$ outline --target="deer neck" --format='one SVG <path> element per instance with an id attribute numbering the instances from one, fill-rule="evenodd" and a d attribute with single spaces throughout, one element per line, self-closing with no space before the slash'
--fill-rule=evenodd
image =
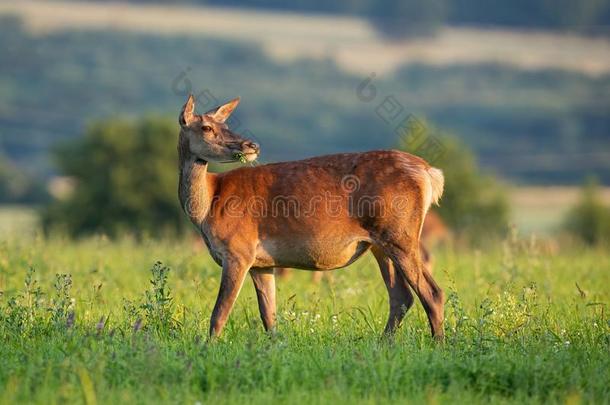
<path id="1" fill-rule="evenodd" d="M 183 145 L 179 145 L 179 198 L 182 208 L 196 226 L 201 226 L 205 220 L 209 211 L 212 202 L 214 182 L 214 174 L 208 173 L 208 162 L 197 158 L 193 155 Z"/>

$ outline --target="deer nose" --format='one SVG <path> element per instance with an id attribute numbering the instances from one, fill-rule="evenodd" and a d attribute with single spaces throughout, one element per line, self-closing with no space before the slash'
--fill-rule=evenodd
<path id="1" fill-rule="evenodd" d="M 242 148 L 248 148 L 254 150 L 255 152 L 259 152 L 260 148 L 259 144 L 255 143 L 257 142 L 248 141 L 244 141 L 242 144 Z"/>

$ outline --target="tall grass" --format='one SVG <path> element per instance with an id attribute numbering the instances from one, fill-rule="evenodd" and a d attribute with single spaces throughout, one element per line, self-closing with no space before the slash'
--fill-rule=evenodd
<path id="1" fill-rule="evenodd" d="M 86 403 L 132 402 L 136 403 L 218 401 L 227 403 L 310 402 L 380 402 L 392 400 L 415 402 L 488 402 L 497 403 L 608 402 L 610 395 L 610 326 L 607 315 L 610 258 L 604 250 L 564 250 L 550 255 L 542 245 L 513 237 L 493 251 L 444 251 L 437 254 L 435 276 L 447 292 L 445 345 L 433 344 L 422 308 L 416 303 L 394 339 L 380 338 L 387 314 L 387 295 L 374 261 L 368 256 L 319 285 L 311 285 L 307 272 L 300 272 L 288 281 L 279 281 L 278 332 L 271 336 L 264 334 L 251 284 L 244 287 L 222 337 L 213 343 L 206 339 L 210 313 L 216 296 L 220 271 L 206 254 L 192 250 L 190 243 L 179 241 L 110 242 L 102 238 L 71 242 L 59 238 L 9 241 L 0 243 L 0 403 L 28 402 L 41 403 L 79 402 Z"/>

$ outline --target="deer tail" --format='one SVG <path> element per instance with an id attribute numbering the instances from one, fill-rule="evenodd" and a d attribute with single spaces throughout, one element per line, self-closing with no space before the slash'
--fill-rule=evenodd
<path id="1" fill-rule="evenodd" d="M 431 196 L 430 205 L 433 203 L 439 206 L 439 201 L 442 196 L 444 189 L 444 176 L 442 170 L 432 167 L 427 168 L 427 173 L 429 177 L 431 188 Z"/>

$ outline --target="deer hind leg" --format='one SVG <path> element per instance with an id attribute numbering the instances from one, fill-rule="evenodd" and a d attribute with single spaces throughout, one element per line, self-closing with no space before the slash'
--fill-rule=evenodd
<path id="1" fill-rule="evenodd" d="M 401 275 L 396 273 L 393 265 L 390 259 L 384 254 L 382 250 L 374 246 L 372 252 L 377 261 L 389 295 L 390 312 L 384 332 L 384 334 L 393 334 L 400 325 L 402 320 L 414 302 L 414 299 L 407 282 Z"/>
<path id="2" fill-rule="evenodd" d="M 230 313 L 242 287 L 251 263 L 243 263 L 237 260 L 228 259 L 223 262 L 223 266 L 220 286 L 218 296 L 212 314 L 210 324 L 210 337 L 216 337 L 220 335 L 226 323 Z"/>
<path id="3" fill-rule="evenodd" d="M 255 286 L 260 314 L 264 327 L 266 331 L 273 331 L 276 319 L 276 298 L 275 277 L 273 269 L 258 269 L 254 268 L 249 271 Z"/>
<path id="4" fill-rule="evenodd" d="M 443 329 L 444 311 L 444 293 L 434 280 L 421 259 L 419 249 L 415 247 L 419 242 L 414 243 L 405 243 L 406 249 L 398 247 L 400 245 L 393 245 L 393 248 L 388 253 L 392 260 L 397 272 L 401 274 L 417 295 L 427 315 L 433 337 L 442 341 L 444 333 Z"/>

